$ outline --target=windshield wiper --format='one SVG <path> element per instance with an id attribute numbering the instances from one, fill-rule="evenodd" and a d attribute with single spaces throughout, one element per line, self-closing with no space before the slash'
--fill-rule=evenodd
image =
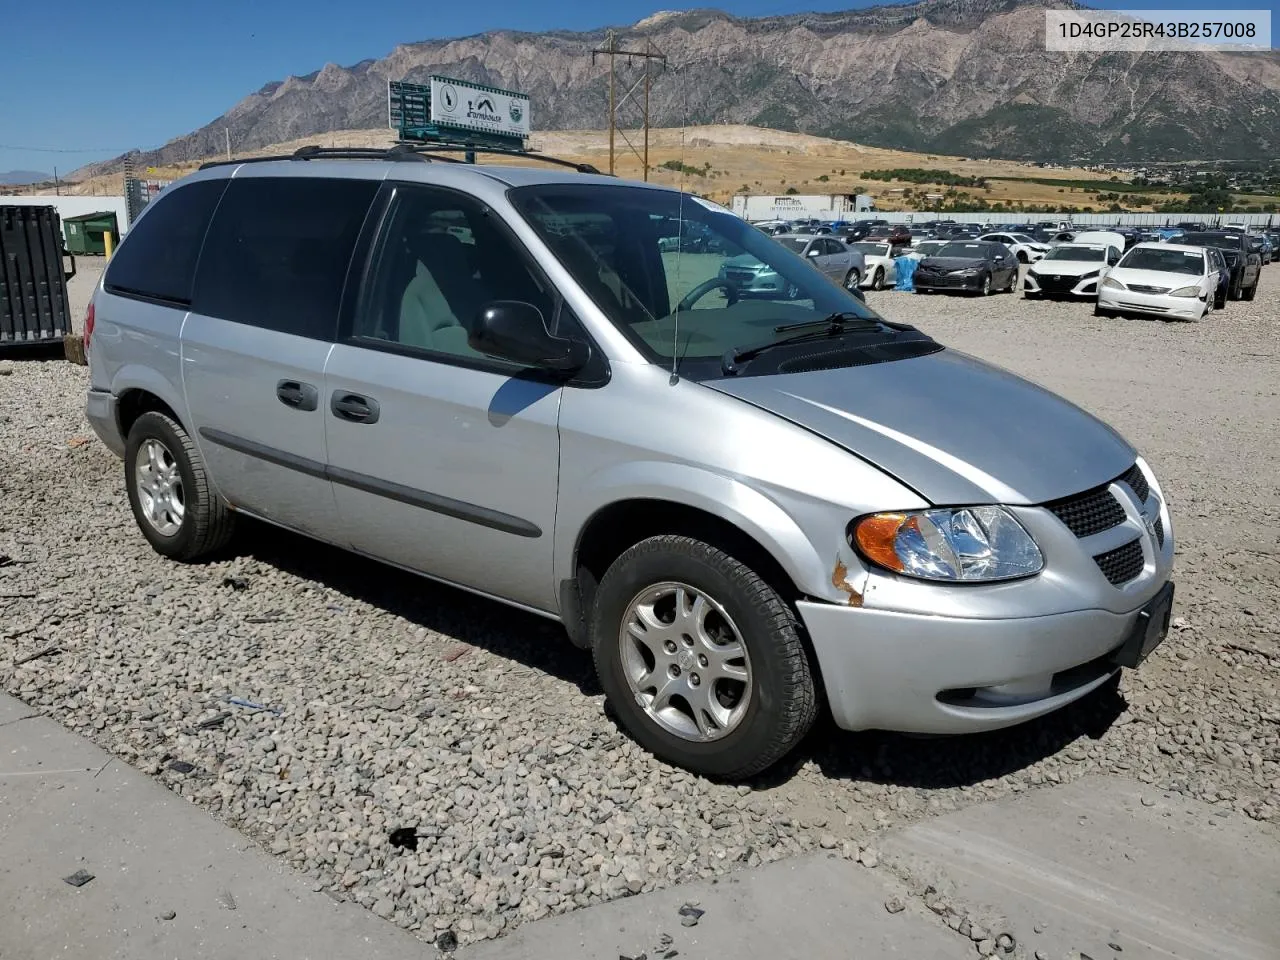
<path id="1" fill-rule="evenodd" d="M 880 321 L 862 317 L 852 313 L 834 313 L 821 320 L 805 321 L 775 326 L 773 331 L 780 332 L 801 330 L 805 328 L 822 327 L 818 330 L 811 330 L 780 339 L 747 347 L 735 347 L 724 353 L 721 359 L 722 372 L 727 375 L 737 374 L 739 364 L 775 347 L 807 341 L 816 341 L 836 336 L 852 328 L 880 327 Z"/>
<path id="2" fill-rule="evenodd" d="M 863 317 L 851 312 L 835 312 L 820 320 L 811 320 L 779 325 L 773 328 L 775 333 L 779 333 L 819 326 L 828 326 L 831 333 L 837 333 L 842 331 L 846 325 L 869 326 L 877 326 L 879 321 Z"/>

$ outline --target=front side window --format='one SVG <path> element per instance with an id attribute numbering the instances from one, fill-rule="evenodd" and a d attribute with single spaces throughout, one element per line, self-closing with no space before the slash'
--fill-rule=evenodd
<path id="1" fill-rule="evenodd" d="M 1130 250 L 1121 260 L 1117 266 L 1121 268 L 1169 272 L 1200 276 L 1204 271 L 1204 258 L 1200 252 L 1138 247 Z"/>
<path id="2" fill-rule="evenodd" d="M 787 336 L 774 327 L 821 320 L 834 314 L 878 321 L 876 314 L 809 263 L 803 255 L 815 243 L 820 251 L 826 242 L 843 251 L 841 242 L 809 237 L 768 238 L 722 207 L 677 192 L 632 186 L 564 183 L 515 188 L 508 193 L 514 206 L 602 311 L 654 362 L 715 359 L 744 344 L 758 344 Z M 660 242 L 665 223 L 696 224 L 708 241 L 699 253 Z"/>
<path id="3" fill-rule="evenodd" d="M 545 281 L 530 269 L 528 261 L 488 209 L 470 197 L 442 189 L 400 185 L 375 250 L 369 278 L 350 331 L 354 340 L 399 346 L 506 367 L 516 366 L 487 356 L 469 346 L 469 336 L 485 304 L 498 300 L 519 301 L 534 305 L 553 334 L 556 300 Z M 587 229 L 603 249 L 615 242 L 598 218 Z M 668 223 L 654 235 L 658 241 L 667 237 Z"/>
<path id="4" fill-rule="evenodd" d="M 323 340 L 335 338 L 342 294 L 352 253 L 377 187 L 377 181 L 310 177 L 239 177 L 232 180 L 212 221 L 198 270 L 192 307 L 199 314 L 289 334 Z"/>

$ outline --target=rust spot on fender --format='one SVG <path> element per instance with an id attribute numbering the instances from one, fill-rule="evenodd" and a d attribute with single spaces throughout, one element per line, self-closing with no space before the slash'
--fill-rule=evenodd
<path id="1" fill-rule="evenodd" d="M 853 607 L 861 607 L 863 603 L 863 595 L 856 590 L 848 580 L 848 568 L 841 559 L 837 558 L 830 582 L 836 589 L 848 594 L 847 605 Z"/>

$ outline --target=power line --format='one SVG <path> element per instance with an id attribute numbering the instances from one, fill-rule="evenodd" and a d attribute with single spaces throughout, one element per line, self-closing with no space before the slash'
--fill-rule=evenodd
<path id="1" fill-rule="evenodd" d="M 0 144 L 0 149 L 27 152 L 67 154 L 104 153 L 121 153 L 140 152 L 145 149 L 155 149 L 134 147 L 122 148 L 107 148 L 103 147 L 89 148 L 65 148 L 41 147 L 7 144 Z"/>
<path id="2" fill-rule="evenodd" d="M 615 137 L 620 132 L 617 121 L 619 109 L 629 100 L 634 105 L 639 107 L 642 115 L 644 136 L 644 151 L 642 156 L 623 132 L 622 135 L 628 146 L 643 163 L 644 180 L 648 181 L 649 167 L 650 96 L 652 81 L 650 66 L 653 61 L 660 61 L 664 69 L 668 58 L 656 49 L 650 40 L 646 39 L 644 50 L 629 50 L 618 47 L 616 32 L 610 29 L 607 34 L 606 47 L 591 51 L 593 65 L 597 55 L 607 55 L 609 59 L 608 110 L 609 156 L 609 174 L 615 173 Z M 619 98 L 616 92 L 616 61 L 617 57 L 623 57 L 625 62 L 630 63 L 637 59 L 641 61 L 644 71 L 643 78 L 634 84 Z M 644 95 L 642 102 L 636 100 L 635 93 L 642 82 Z"/>

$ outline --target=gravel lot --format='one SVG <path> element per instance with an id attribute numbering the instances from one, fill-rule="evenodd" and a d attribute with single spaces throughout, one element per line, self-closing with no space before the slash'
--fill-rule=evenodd
<path id="1" fill-rule="evenodd" d="M 1121 684 L 1051 718 L 997 734 L 946 741 L 817 730 L 792 766 L 748 787 L 720 786 L 662 767 L 621 734 L 603 709 L 587 657 L 573 650 L 553 624 L 274 531 L 254 529 L 229 560 L 184 568 L 155 556 L 135 528 L 123 491 L 121 465 L 94 439 L 82 414 L 86 370 L 55 361 L 0 362 L 0 553 L 18 562 L 0 568 L 0 686 L 152 774 L 313 877 L 317 886 L 430 938 L 447 927 L 464 941 L 494 936 L 527 919 L 823 847 L 854 856 L 879 830 L 935 812 L 1095 772 L 1117 773 L 1267 819 L 1280 817 L 1280 306 L 1280 267 L 1266 267 L 1260 296 L 1196 325 L 1094 319 L 1087 304 L 1028 303 L 1007 294 L 983 301 L 887 293 L 867 295 L 887 316 L 916 323 L 950 345 L 989 358 L 1063 393 L 1120 428 L 1151 461 L 1171 501 L 1178 541 L 1176 630 L 1152 660 Z M 91 262 L 72 286 L 77 317 L 96 273 Z M 391 845 L 388 834 L 402 827 L 417 832 L 417 851 Z M 228 696 L 272 709 L 235 705 Z"/>

